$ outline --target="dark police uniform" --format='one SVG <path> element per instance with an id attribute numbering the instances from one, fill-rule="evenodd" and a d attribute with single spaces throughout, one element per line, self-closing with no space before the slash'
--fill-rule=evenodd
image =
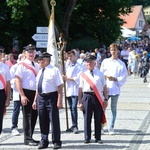
<path id="1" fill-rule="evenodd" d="M 39 119 L 41 134 L 41 140 L 40 144 L 38 148 L 41 149 L 48 147 L 49 141 L 48 139 L 50 122 L 51 122 L 52 142 L 53 143 L 55 148 L 54 149 L 58 146 L 59 148 L 61 147 L 60 134 L 60 130 L 59 111 L 57 106 L 58 94 L 58 86 L 62 85 L 63 83 L 63 81 L 59 69 L 49 64 L 48 65 L 41 69 L 38 74 L 36 79 L 38 95 L 37 98 L 37 107 L 38 111 Z M 40 59 L 46 58 L 50 58 L 51 54 L 47 53 L 43 53 L 39 58 Z M 43 73 L 43 75 L 42 84 L 39 84 L 42 71 Z M 39 85 L 41 90 L 39 93 Z"/>
<path id="2" fill-rule="evenodd" d="M 5 107 L 6 99 L 8 99 L 8 96 L 10 99 L 10 95 L 4 90 L 10 88 L 10 82 L 11 78 L 9 70 L 9 67 L 5 64 L 2 62 L 0 62 L 0 76 L 1 74 L 0 81 L 0 135 L 2 131 L 3 118 L 4 112 Z M 0 59 L 2 58 L 2 54 L 4 50 L 4 48 L 0 46 Z M 4 81 L 6 85 L 6 86 L 5 88 L 3 82 Z M 9 85 L 7 83 L 8 81 Z"/>

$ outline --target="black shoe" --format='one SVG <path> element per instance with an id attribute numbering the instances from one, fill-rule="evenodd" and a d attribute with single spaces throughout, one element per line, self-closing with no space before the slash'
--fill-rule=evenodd
<path id="1" fill-rule="evenodd" d="M 85 140 L 84 143 L 86 144 L 90 143 L 90 140 Z"/>
<path id="2" fill-rule="evenodd" d="M 38 149 L 44 149 L 48 147 L 48 145 L 42 145 L 42 144 L 38 146 Z"/>
<path id="3" fill-rule="evenodd" d="M 27 145 L 32 146 L 37 146 L 39 144 L 34 142 L 35 141 L 31 141 L 30 142 L 26 142 L 23 144 Z"/>
<path id="4" fill-rule="evenodd" d="M 96 143 L 102 144 L 104 143 L 100 140 L 95 140 Z"/>
<path id="5" fill-rule="evenodd" d="M 53 149 L 57 149 L 61 148 L 61 144 L 55 143 L 54 144 Z"/>
<path id="6" fill-rule="evenodd" d="M 39 144 L 41 142 L 37 140 L 34 140 L 32 141 Z"/>
<path id="7" fill-rule="evenodd" d="M 67 132 L 73 132 L 73 130 L 74 129 L 70 128 L 65 131 Z"/>

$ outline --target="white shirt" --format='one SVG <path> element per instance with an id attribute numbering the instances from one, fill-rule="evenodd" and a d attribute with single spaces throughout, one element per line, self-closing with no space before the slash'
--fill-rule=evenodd
<path id="1" fill-rule="evenodd" d="M 20 64 L 19 66 L 18 64 L 17 71 L 16 69 L 15 75 L 19 76 L 21 78 L 22 84 L 22 88 L 25 89 L 31 90 L 35 91 L 36 89 L 36 78 L 34 74 L 31 70 Z M 39 68 L 37 64 L 35 63 L 34 62 L 35 67 L 33 66 L 31 61 L 27 59 L 26 58 L 23 62 L 30 66 L 31 67 L 37 72 L 39 71 Z"/>
<path id="2" fill-rule="evenodd" d="M 15 85 L 15 74 L 17 67 L 19 63 L 18 63 L 14 65 L 10 68 L 11 82 L 10 80 L 11 86 L 11 87 L 13 90 L 13 101 L 19 101 L 20 100 L 19 95 L 19 93 Z"/>
<path id="3" fill-rule="evenodd" d="M 124 60 L 128 60 L 129 51 L 127 50 L 122 50 L 121 53 L 121 57 L 122 55 Z M 126 55 L 128 56 L 123 56 Z"/>
<path id="4" fill-rule="evenodd" d="M 42 93 L 48 93 L 58 91 L 58 85 L 59 87 L 62 83 L 63 85 L 63 80 L 59 70 L 58 68 L 53 66 L 49 64 L 49 65 L 45 67 L 43 81 L 41 87 L 42 85 Z M 42 69 L 41 69 L 38 74 L 36 80 L 36 89 L 38 89 L 38 85 L 39 79 L 41 75 L 42 71 Z"/>
<path id="5" fill-rule="evenodd" d="M 93 76 L 91 75 L 90 70 L 88 70 L 84 72 L 90 79 L 95 81 L 95 84 L 98 90 L 102 92 L 99 93 L 103 92 L 103 89 L 106 84 L 105 79 L 103 73 L 98 70 L 100 69 L 94 68 L 93 72 Z M 79 88 L 82 88 L 82 92 L 88 92 L 89 91 L 90 92 L 91 91 L 89 83 L 82 77 L 82 74 L 80 77 L 80 83 Z"/>
<path id="6" fill-rule="evenodd" d="M 121 86 L 123 86 L 126 80 L 128 75 L 127 70 L 125 65 L 120 59 L 114 60 L 111 58 L 106 58 L 108 59 L 104 59 L 101 65 L 100 71 L 104 73 L 104 75 L 109 76 L 116 77 L 117 79 L 117 81 L 109 81 L 108 79 L 106 80 L 108 91 L 108 95 L 115 95 L 120 94 L 120 90 Z"/>
<path id="7" fill-rule="evenodd" d="M 66 95 L 67 97 L 72 96 L 78 96 L 79 82 L 79 78 L 82 71 L 82 65 L 80 65 L 77 61 L 75 64 L 71 64 L 68 66 L 66 66 L 66 76 L 70 78 L 72 78 L 75 80 L 73 81 L 67 80 L 66 83 L 66 92 L 67 90 Z"/>
<path id="8" fill-rule="evenodd" d="M 4 79 L 6 81 L 10 81 L 11 79 L 9 68 L 10 67 L 2 62 L 0 62 L 0 73 Z M 3 83 L 0 81 L 0 90 L 4 89 Z"/>

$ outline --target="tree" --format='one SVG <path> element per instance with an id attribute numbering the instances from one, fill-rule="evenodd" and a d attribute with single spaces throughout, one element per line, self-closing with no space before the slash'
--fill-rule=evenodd
<path id="1" fill-rule="evenodd" d="M 72 41 L 77 40 L 83 37 L 89 37 L 98 41 L 102 46 L 103 44 L 108 45 L 115 41 L 120 34 L 120 27 L 123 23 L 123 21 L 119 19 L 120 14 L 125 14 L 130 12 L 131 2 L 130 0 L 126 0 L 122 1 L 114 0 L 116 1 L 108 0 L 95 1 L 89 0 L 82 0 L 78 1 L 75 7 L 71 20 L 71 22 L 69 30 L 69 37 L 70 37 Z"/>
<path id="2" fill-rule="evenodd" d="M 133 0 L 132 4 L 133 2 L 133 5 L 143 5 L 143 7 L 145 7 L 150 6 L 150 1 L 148 0 Z"/>
<path id="3" fill-rule="evenodd" d="M 123 0 L 125 1 L 117 0 L 100 0 L 102 1 L 96 0 L 79 0 L 81 1 L 73 0 L 56 0 L 57 4 L 55 8 L 55 22 L 57 27 L 59 31 L 64 33 L 66 39 L 70 44 L 79 39 L 81 40 L 82 38 L 87 39 L 91 39 L 97 42 L 102 45 L 103 44 L 109 45 L 112 41 L 113 43 L 120 34 L 120 27 L 123 22 L 119 17 L 120 14 L 125 14 L 130 12 L 131 0 Z M 7 18 L 3 24 L 7 22 L 8 27 L 3 30 L 8 32 L 10 38 L 16 37 L 20 40 L 21 47 L 30 42 L 32 42 L 31 37 L 35 32 L 36 26 L 48 26 L 49 19 L 50 15 L 51 6 L 50 5 L 50 0 L 17 0 L 9 1 L 11 0 L 6 0 L 6 3 L 4 0 L 3 5 L 5 5 L 4 9 L 8 11 Z M 5 35 L 6 37 L 6 32 Z"/>

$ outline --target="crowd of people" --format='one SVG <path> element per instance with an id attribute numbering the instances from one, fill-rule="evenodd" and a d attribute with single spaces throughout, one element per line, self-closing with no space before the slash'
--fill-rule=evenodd
<path id="1" fill-rule="evenodd" d="M 79 134 L 78 117 L 78 107 L 83 112 L 84 122 L 84 144 L 90 143 L 91 137 L 91 130 L 92 117 L 94 117 L 94 134 L 95 142 L 102 144 L 101 135 L 104 131 L 104 127 L 108 119 L 105 115 L 105 111 L 110 100 L 111 112 L 111 116 L 109 122 L 108 133 L 111 135 L 115 133 L 115 122 L 117 115 L 117 105 L 121 88 L 125 83 L 128 76 L 132 75 L 133 79 L 137 76 L 142 77 L 144 83 L 147 82 L 147 75 L 149 71 L 149 62 L 150 44 L 148 40 L 144 41 L 130 42 L 126 41 L 122 44 L 118 44 L 112 43 L 107 49 L 106 47 L 100 48 L 96 48 L 92 51 L 86 52 L 83 50 L 79 51 L 79 49 L 73 49 L 65 53 L 65 71 L 62 72 L 61 65 L 59 68 L 50 64 L 52 55 L 46 52 L 40 53 L 37 59 L 36 47 L 32 44 L 25 46 L 23 53 L 19 55 L 17 60 L 13 59 L 13 54 L 4 55 L 5 49 L 0 46 L 0 115 L 0 135 L 2 130 L 3 119 L 5 108 L 9 106 L 11 97 L 13 101 L 12 124 L 11 128 L 13 135 L 19 135 L 18 126 L 18 119 L 20 111 L 20 107 L 22 109 L 23 117 L 24 145 L 38 146 L 38 149 L 43 149 L 48 147 L 49 143 L 48 134 L 49 136 L 50 125 L 51 125 L 53 149 L 58 149 L 62 147 L 60 122 L 59 117 L 59 109 L 63 107 L 63 87 L 66 87 L 66 97 L 71 115 L 72 126 L 67 129 L 66 132 L 71 132 L 75 134 Z M 39 117 L 39 121 L 41 136 L 41 140 L 39 141 L 33 139 L 34 129 L 37 121 L 37 117 Z M 63 86 L 64 82 L 66 86 Z"/>

